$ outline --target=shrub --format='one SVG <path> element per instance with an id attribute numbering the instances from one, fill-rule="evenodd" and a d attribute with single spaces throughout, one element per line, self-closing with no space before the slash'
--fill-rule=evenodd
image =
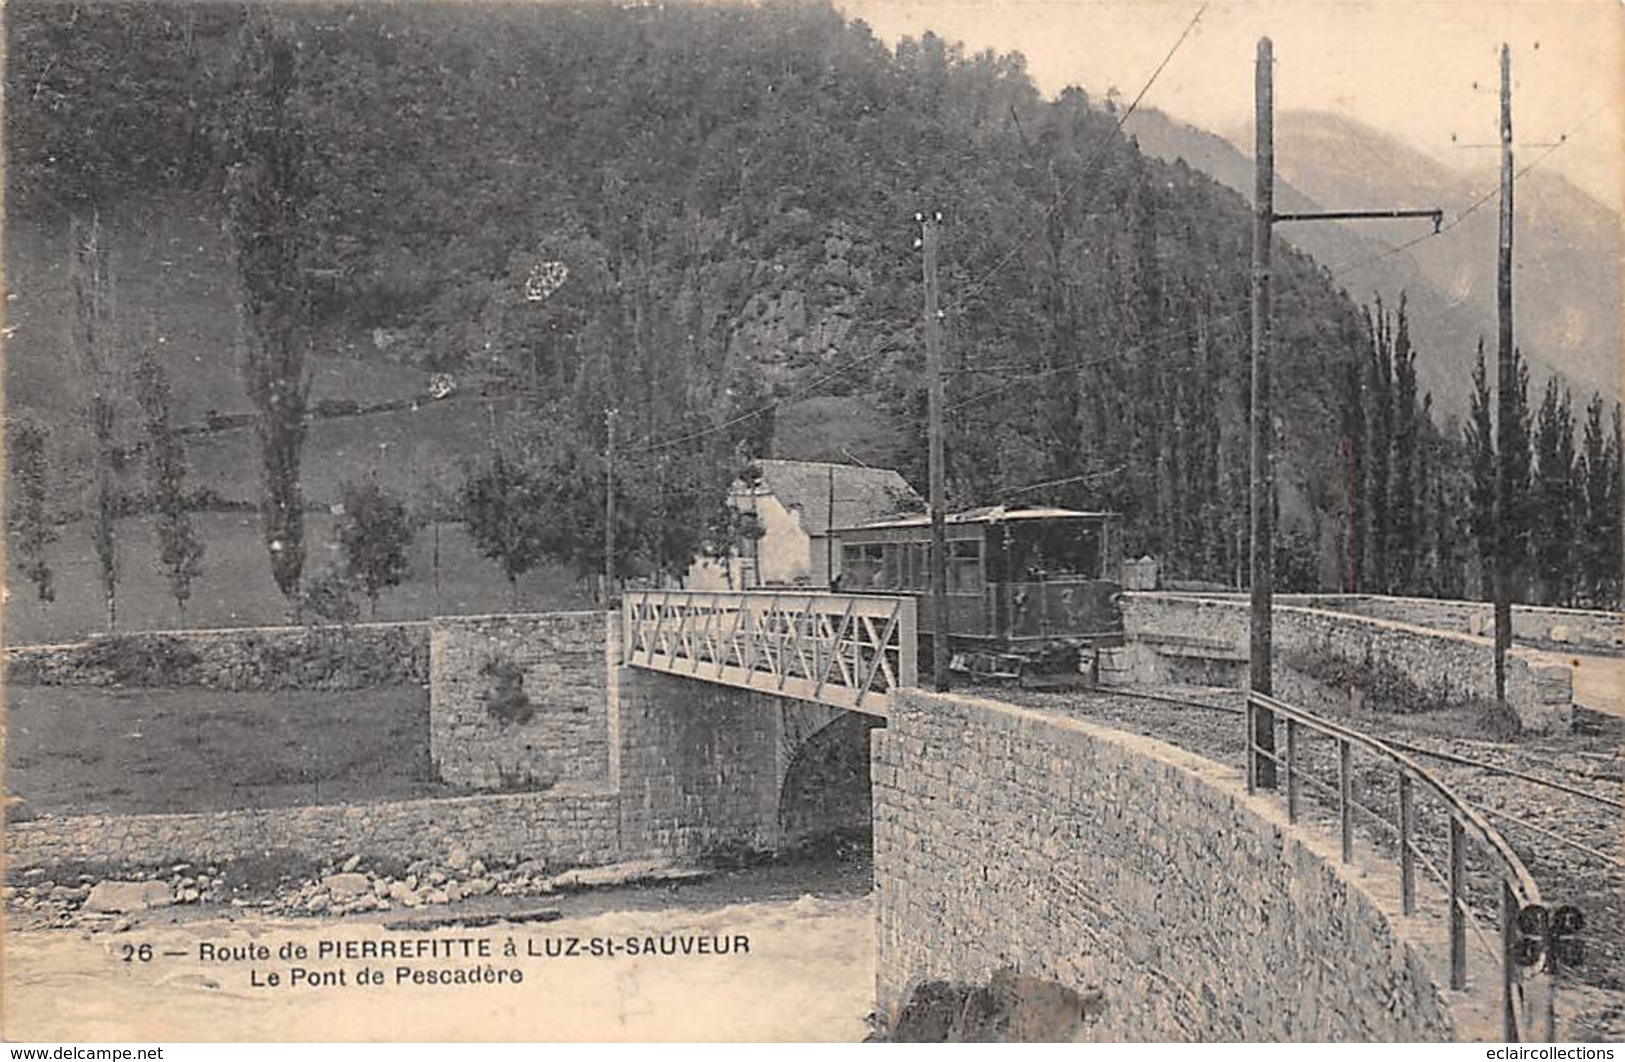
<path id="1" fill-rule="evenodd" d="M 517 664 L 508 660 L 494 658 L 483 666 L 480 673 L 491 680 L 491 686 L 483 695 L 488 713 L 502 725 L 526 724 L 534 717 L 536 709 L 524 691 L 523 684 L 524 670 Z"/>
<path id="2" fill-rule="evenodd" d="M 352 596 L 356 587 L 355 580 L 344 570 L 334 567 L 325 570 L 316 578 L 307 584 L 302 591 L 302 610 L 330 623 L 349 624 L 360 618 L 360 608 Z"/>

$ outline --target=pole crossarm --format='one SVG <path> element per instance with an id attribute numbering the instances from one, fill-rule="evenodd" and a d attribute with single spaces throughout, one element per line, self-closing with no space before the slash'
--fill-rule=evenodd
<path id="1" fill-rule="evenodd" d="M 1296 222 L 1351 220 L 1372 220 L 1426 218 L 1433 222 L 1435 233 L 1439 232 L 1442 225 L 1444 213 L 1442 209 L 1417 209 L 1323 211 L 1276 213 L 1272 215 L 1272 222 Z"/>
<path id="2" fill-rule="evenodd" d="M 785 591 L 717 592 L 644 590 L 627 592 L 622 599 L 624 662 L 629 666 L 881 716 L 888 714 L 897 690 L 917 685 L 916 605 L 912 598 Z"/>

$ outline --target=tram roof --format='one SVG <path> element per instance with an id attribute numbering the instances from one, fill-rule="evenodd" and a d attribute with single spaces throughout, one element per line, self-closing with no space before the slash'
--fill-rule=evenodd
<path id="1" fill-rule="evenodd" d="M 1108 511 L 1083 511 L 1049 507 L 988 506 L 947 514 L 944 519 L 947 524 L 990 524 L 1011 521 L 1040 520 L 1086 519 L 1104 520 L 1119 515 Z M 920 527 L 930 525 L 929 514 L 915 514 L 876 522 L 833 528 L 838 532 Z"/>

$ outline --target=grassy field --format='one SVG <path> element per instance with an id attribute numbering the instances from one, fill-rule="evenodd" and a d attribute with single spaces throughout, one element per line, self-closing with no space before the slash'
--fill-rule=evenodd
<path id="1" fill-rule="evenodd" d="M 185 615 L 180 614 L 155 563 L 156 551 L 149 517 L 120 520 L 119 628 L 123 630 L 270 625 L 288 622 L 286 604 L 273 583 L 256 513 L 197 513 L 194 518 L 206 545 L 202 574 Z M 475 614 L 514 610 L 510 589 L 497 564 L 476 552 L 461 524 L 445 524 L 440 529 L 441 566 L 438 593 L 433 578 L 433 530 L 425 527 L 414 542 L 410 573 L 403 585 L 383 594 L 377 618 L 385 620 L 423 619 L 438 614 Z M 32 588 L 11 569 L 7 573 L 3 639 L 12 645 L 76 641 L 107 626 L 87 524 L 63 527 L 61 540 L 51 548 L 50 561 L 55 571 L 57 600 L 49 605 L 38 603 Z M 518 609 L 525 611 L 573 610 L 594 607 L 588 588 L 560 569 L 535 570 L 521 579 Z M 331 518 L 322 513 L 307 516 L 307 578 L 316 575 L 337 555 L 331 544 Z"/>
<path id="2" fill-rule="evenodd" d="M 249 410 L 234 352 L 236 333 L 230 262 L 214 204 L 208 197 L 179 193 L 148 204 L 108 204 L 102 215 L 122 319 L 138 336 L 152 328 L 175 388 L 174 421 L 198 425 L 209 410 L 236 414 Z M 89 512 L 88 436 L 81 412 L 83 386 L 67 345 L 71 313 L 66 221 L 17 217 L 8 228 L 4 251 L 7 288 L 4 375 L 9 412 L 34 417 L 51 429 L 50 505 L 60 514 Z M 471 385 L 450 398 L 394 412 L 314 420 L 305 443 L 302 483 L 306 498 L 324 507 L 337 500 L 343 482 L 375 479 L 398 496 L 416 501 L 432 488 L 453 495 L 463 482 L 462 463 L 488 448 L 493 414 Z M 149 518 L 120 520 L 119 629 L 275 624 L 288 621 L 287 606 L 272 582 L 255 514 L 198 512 L 194 518 L 208 551 L 187 613 L 180 615 L 157 568 Z M 0 639 L 13 644 L 77 640 L 108 627 L 86 523 L 60 527 L 60 540 L 48 550 L 59 600 L 43 605 L 8 565 Z M 445 525 L 438 591 L 431 576 L 432 533 L 419 534 L 408 582 L 383 597 L 379 619 L 416 619 L 438 614 L 508 611 L 516 607 L 497 565 L 474 551 L 460 525 Z M 899 441 L 883 415 L 864 398 L 816 398 L 781 409 L 775 448 L 778 457 L 891 462 Z M 383 358 L 367 333 L 318 335 L 312 359 L 312 400 L 349 399 L 363 404 L 426 395 L 428 374 Z M 229 501 L 256 503 L 260 489 L 259 450 L 252 430 L 187 435 L 188 490 L 206 489 Z M 539 611 L 591 607 L 587 589 L 566 572 L 544 569 L 522 579 L 518 609 Z M 307 518 L 308 578 L 321 572 L 330 557 L 328 517 Z M 133 493 L 145 490 L 137 460 L 122 472 L 122 486 Z M 134 409 L 121 407 L 121 442 L 135 440 Z M 514 416 L 498 401 L 494 418 Z"/>
<path id="3" fill-rule="evenodd" d="M 336 693 L 225 693 L 201 690 L 103 690 L 48 687 L 15 687 L 7 691 L 7 790 L 35 814 L 196 812 L 439 795 L 443 788 L 429 779 L 427 693 L 416 686 Z"/>
<path id="4" fill-rule="evenodd" d="M 103 232 L 115 280 L 120 318 L 131 339 L 143 337 L 150 327 L 175 388 L 175 416 L 177 423 L 199 423 L 207 411 L 244 411 L 249 408 L 234 352 L 236 333 L 231 261 L 212 198 L 179 192 L 150 202 L 109 204 L 102 211 Z M 9 218 L 5 251 L 7 327 L 5 377 L 9 406 L 50 416 L 72 410 L 80 400 L 77 367 L 68 350 L 71 298 L 68 271 L 69 240 L 66 219 Z M 384 360 L 363 335 L 323 334 L 312 354 L 312 399 L 345 398 L 373 402 L 425 393 L 429 374 Z"/>
<path id="5" fill-rule="evenodd" d="M 477 396 L 459 397 L 421 405 L 418 409 L 314 420 L 306 441 L 302 485 L 307 498 L 327 505 L 338 498 L 343 481 L 360 482 L 376 477 L 382 486 L 405 499 L 420 497 L 431 483 L 454 495 L 464 481 L 462 461 L 480 457 L 489 447 L 490 417 Z M 251 430 L 234 430 L 187 438 L 187 449 L 191 467 L 190 488 L 210 488 L 220 497 L 235 501 L 256 501 L 260 483 L 260 461 L 257 441 Z"/>

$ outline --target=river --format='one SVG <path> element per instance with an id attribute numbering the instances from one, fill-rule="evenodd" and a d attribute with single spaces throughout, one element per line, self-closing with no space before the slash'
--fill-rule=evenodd
<path id="1" fill-rule="evenodd" d="M 529 912 L 544 906 L 563 916 L 548 922 L 500 922 L 479 928 L 390 929 L 390 914 L 333 920 L 253 918 L 228 908 L 149 911 L 128 933 L 93 932 L 83 927 L 9 932 L 5 939 L 5 1037 L 17 1041 L 601 1040 L 857 1041 L 865 1037 L 874 984 L 874 933 L 866 869 L 805 867 L 739 870 L 680 887 L 610 889 L 521 905 Z"/>

